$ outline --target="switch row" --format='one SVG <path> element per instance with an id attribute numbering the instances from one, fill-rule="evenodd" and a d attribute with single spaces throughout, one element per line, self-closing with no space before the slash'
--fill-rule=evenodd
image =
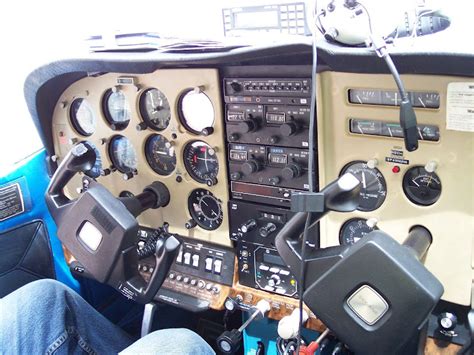
<path id="1" fill-rule="evenodd" d="M 219 275 L 221 274 L 222 268 L 222 259 L 210 257 L 206 257 L 205 262 L 205 271 Z"/>
<path id="2" fill-rule="evenodd" d="M 191 252 L 187 251 L 183 253 L 183 250 L 181 249 L 178 254 L 176 261 L 177 264 L 182 264 L 186 265 L 191 266 L 197 269 L 199 268 L 200 256 L 199 254 L 192 254 Z"/>

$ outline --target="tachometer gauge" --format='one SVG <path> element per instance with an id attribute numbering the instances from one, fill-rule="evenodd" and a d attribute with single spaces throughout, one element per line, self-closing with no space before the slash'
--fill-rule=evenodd
<path id="1" fill-rule="evenodd" d="M 135 150 L 132 144 L 126 137 L 122 136 L 114 136 L 111 140 L 109 146 L 109 155 L 112 162 L 115 167 L 118 170 L 123 173 L 126 173 L 135 171 L 137 167 L 137 158 Z"/>
<path id="2" fill-rule="evenodd" d="M 71 122 L 76 131 L 80 134 L 84 136 L 88 136 L 92 135 L 95 131 L 96 125 L 96 118 L 93 110 L 88 101 L 82 98 L 79 98 L 74 100 L 71 104 L 70 109 L 70 114 Z"/>
<path id="3" fill-rule="evenodd" d="M 427 206 L 434 204 L 439 198 L 441 194 L 441 182 L 439 176 L 433 172 L 428 172 L 423 166 L 416 166 L 409 169 L 405 174 L 403 180 L 403 189 L 409 200 L 418 205 Z"/>
<path id="4" fill-rule="evenodd" d="M 204 189 L 194 189 L 191 193 L 188 199 L 188 207 L 191 216 L 199 226 L 207 230 L 215 230 L 221 225 L 223 218 L 223 214 L 221 202 L 211 192 Z"/>
<path id="5" fill-rule="evenodd" d="M 94 150 L 95 154 L 96 154 L 96 158 L 95 162 L 93 166 L 90 170 L 86 171 L 85 174 L 92 178 L 96 178 L 100 176 L 101 175 L 102 167 L 102 162 L 100 153 L 96 146 L 92 143 L 88 141 L 83 141 L 85 142 L 81 142 L 84 144 L 93 150 Z"/>
<path id="6" fill-rule="evenodd" d="M 108 90 L 104 96 L 103 107 L 105 116 L 110 125 L 112 129 L 117 130 L 121 130 L 127 127 L 130 121 L 131 113 L 130 106 L 126 97 L 122 90 Z"/>
<path id="7" fill-rule="evenodd" d="M 200 141 L 195 141 L 187 144 L 184 150 L 184 161 L 186 169 L 188 172 L 196 181 L 208 184 L 209 186 L 213 185 L 217 182 L 216 178 L 218 173 L 219 167 L 218 160 L 214 149 L 204 142 Z"/>
<path id="8" fill-rule="evenodd" d="M 362 188 L 360 194 L 360 200 L 358 210 L 363 211 L 372 211 L 380 207 L 386 198 L 387 191 L 385 179 L 380 171 L 376 168 L 369 168 L 366 162 L 360 161 L 354 161 L 345 166 L 340 174 L 351 173 L 357 177 L 362 184 Z"/>
<path id="9" fill-rule="evenodd" d="M 167 128 L 169 124 L 171 115 L 170 110 L 170 106 L 168 101 L 165 95 L 159 90 L 155 88 L 151 88 L 144 91 L 140 97 L 139 105 L 140 113 L 143 119 L 148 126 L 154 130 L 161 131 Z"/>
<path id="10" fill-rule="evenodd" d="M 176 156 L 174 147 L 171 144 L 166 138 L 159 134 L 156 134 L 149 137 L 146 142 L 145 147 L 145 155 L 148 163 L 153 170 L 160 175 L 170 175 L 174 170 L 176 166 Z"/>
<path id="11" fill-rule="evenodd" d="M 212 129 L 215 120 L 214 109 L 212 102 L 206 94 L 200 91 L 193 90 L 189 90 L 180 97 L 178 107 L 180 120 L 187 130 L 195 134 L 202 134 L 207 135 Z"/>
<path id="12" fill-rule="evenodd" d="M 376 227 L 369 226 L 366 219 L 358 218 L 354 218 L 345 222 L 340 231 L 339 240 L 341 245 L 352 245 L 371 232 L 377 229 Z"/>

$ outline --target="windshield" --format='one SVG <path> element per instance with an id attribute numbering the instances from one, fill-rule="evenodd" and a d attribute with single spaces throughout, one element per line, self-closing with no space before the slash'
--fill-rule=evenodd
<path id="1" fill-rule="evenodd" d="M 43 64 L 54 60 L 88 53 L 90 44 L 84 38 L 100 35 L 107 38 L 119 33 L 153 32 L 162 37 L 177 37 L 189 39 L 237 40 L 241 43 L 268 43 L 282 39 L 297 40 L 314 30 L 314 1 L 239 1 L 235 0 L 161 1 L 136 0 L 132 2 L 123 0 L 103 1 L 86 0 L 72 4 L 63 1 L 47 0 L 34 2 L 20 1 L 4 3 L 2 11 L 6 19 L 0 23 L 3 50 L 2 63 L 5 71 L 2 76 L 8 85 L 2 85 L 0 91 L 2 102 L 2 115 L 0 131 L 0 148 L 3 153 L 1 161 L 2 167 L 18 161 L 42 146 L 27 111 L 23 95 L 23 84 L 26 77 L 32 70 Z M 473 44 L 469 35 L 473 33 L 470 18 L 474 5 L 471 1 L 453 0 L 447 1 L 427 1 L 435 10 L 441 7 L 451 18 L 452 24 L 446 31 L 421 39 L 400 40 L 398 45 L 410 48 L 421 48 L 422 41 L 441 51 L 459 50 L 472 51 Z M 244 12 L 233 19 L 232 26 L 242 29 L 231 34 L 226 30 L 225 9 L 237 9 L 245 7 L 278 4 L 292 5 L 297 3 L 305 5 L 305 25 L 309 31 L 259 31 L 247 30 L 260 27 L 276 27 L 282 23 L 290 25 L 292 18 L 285 21 L 275 16 L 275 11 L 255 12 Z M 369 10 L 374 29 L 387 32 L 403 20 L 403 13 L 424 2 L 419 0 L 399 0 L 395 1 L 363 0 L 362 2 Z M 318 1 L 318 9 L 326 6 L 329 1 Z M 299 25 L 297 13 L 294 24 Z"/>

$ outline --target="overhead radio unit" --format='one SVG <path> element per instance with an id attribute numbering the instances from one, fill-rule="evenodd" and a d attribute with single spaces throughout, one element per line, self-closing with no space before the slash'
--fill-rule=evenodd
<path id="1" fill-rule="evenodd" d="M 273 34 L 278 33 L 294 35 L 310 35 L 311 33 L 307 25 L 305 6 L 303 1 L 298 3 L 289 3 L 269 5 L 253 6 L 226 8 L 222 10 L 224 26 L 224 33 L 226 37 L 237 37 L 255 33 L 256 32 Z"/>

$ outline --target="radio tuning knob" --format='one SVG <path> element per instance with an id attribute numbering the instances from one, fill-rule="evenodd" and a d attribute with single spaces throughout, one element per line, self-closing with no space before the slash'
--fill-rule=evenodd
<path id="1" fill-rule="evenodd" d="M 276 176 L 272 176 L 274 177 L 270 177 L 268 180 L 269 183 L 273 185 L 275 185 L 279 183 L 280 181 L 280 177 Z"/>
<path id="2" fill-rule="evenodd" d="M 273 223 L 270 222 L 263 226 L 259 229 L 259 235 L 264 238 L 271 234 L 272 233 L 277 229 L 276 225 Z"/>
<path id="3" fill-rule="evenodd" d="M 230 85 L 234 93 L 236 93 L 241 92 L 243 88 L 241 84 L 237 82 L 231 82 L 231 84 Z"/>
<path id="4" fill-rule="evenodd" d="M 255 219 L 251 219 L 247 221 L 240 226 L 240 230 L 244 233 L 246 233 L 254 229 L 257 225 L 257 223 Z"/>
<path id="5" fill-rule="evenodd" d="M 230 174 L 231 180 L 239 180 L 242 176 L 243 175 L 239 172 L 234 172 Z"/>
<path id="6" fill-rule="evenodd" d="M 247 175 L 257 172 L 260 170 L 261 170 L 261 164 L 258 160 L 254 159 L 251 159 L 247 161 L 242 165 L 242 171 Z"/>
<path id="7" fill-rule="evenodd" d="M 283 176 L 286 180 L 290 180 L 298 177 L 301 176 L 302 170 L 301 166 L 299 164 L 295 163 L 290 163 L 282 170 L 282 174 Z"/>
<path id="8" fill-rule="evenodd" d="M 247 133 L 252 132 L 257 130 L 258 126 L 257 122 L 254 118 L 250 117 L 249 118 L 249 119 L 238 123 L 238 131 L 241 133 Z"/>
<path id="9" fill-rule="evenodd" d="M 298 132 L 298 125 L 294 122 L 288 122 L 283 124 L 280 127 L 280 133 L 284 136 L 288 137 Z"/>
<path id="10" fill-rule="evenodd" d="M 269 142 L 270 144 L 274 144 L 278 143 L 279 139 L 279 137 L 277 136 L 272 136 L 269 138 Z"/>
<path id="11" fill-rule="evenodd" d="M 241 136 L 237 133 L 231 133 L 229 136 L 229 141 L 233 142 L 237 141 L 240 137 Z"/>

